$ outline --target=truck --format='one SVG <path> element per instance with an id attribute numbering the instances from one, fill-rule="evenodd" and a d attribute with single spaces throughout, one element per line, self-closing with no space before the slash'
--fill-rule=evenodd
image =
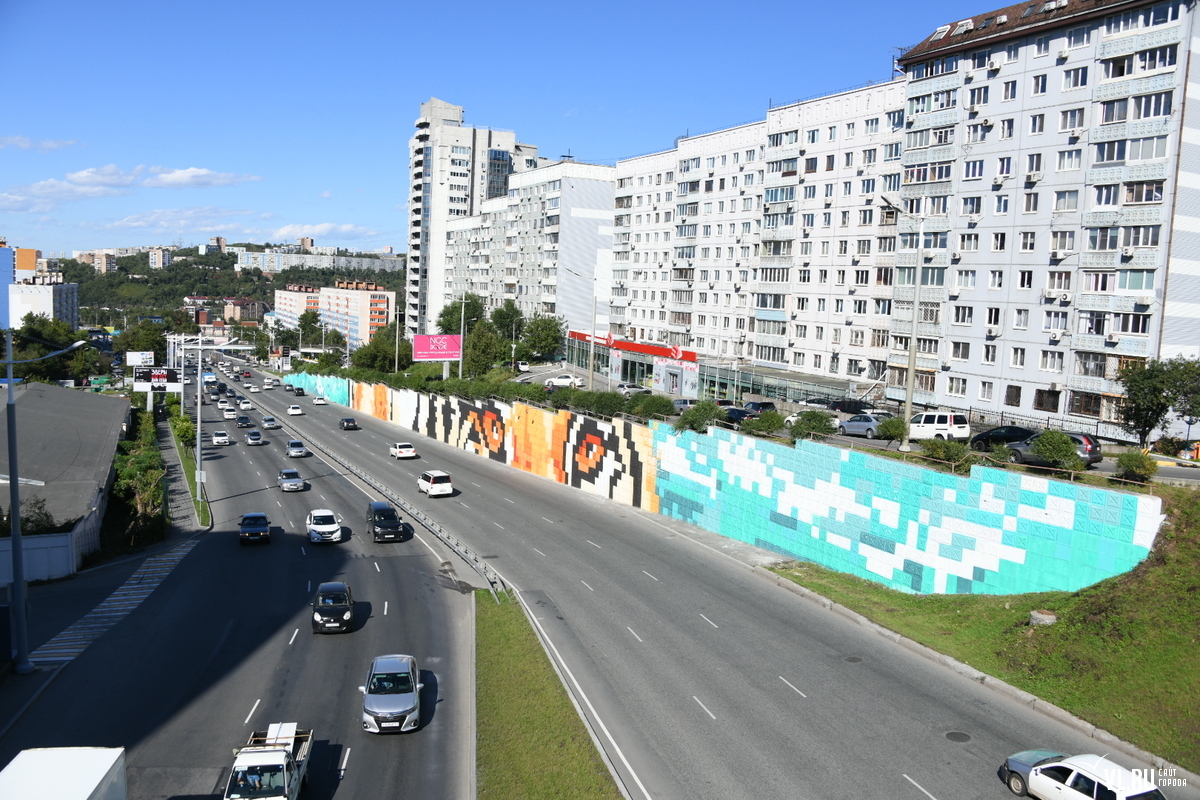
<path id="1" fill-rule="evenodd" d="M 297 723 L 273 723 L 265 730 L 252 733 L 246 744 L 233 750 L 234 758 L 225 800 L 234 800 L 268 798 L 283 798 L 294 800 L 298 797 L 302 786 L 307 783 L 307 773 L 313 740 L 313 729 L 299 729 Z"/>
<path id="2" fill-rule="evenodd" d="M 62 800 L 126 800 L 125 748 L 79 747 L 24 749 L 0 773 L 0 796 L 6 800 L 43 800 L 50 797 Z"/>

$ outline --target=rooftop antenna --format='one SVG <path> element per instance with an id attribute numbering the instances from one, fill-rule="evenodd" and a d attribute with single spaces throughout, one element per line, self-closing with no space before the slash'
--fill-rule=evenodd
<path id="1" fill-rule="evenodd" d="M 560 159 L 566 161 L 574 161 L 574 157 L 571 153 L 571 149 L 569 147 L 568 153 L 564 155 L 560 155 Z"/>
<path id="2" fill-rule="evenodd" d="M 895 54 L 891 60 L 891 66 L 890 77 L 893 78 L 897 75 L 906 72 L 898 65 L 898 59 L 915 46 L 899 46 L 891 48 L 891 52 Z"/>

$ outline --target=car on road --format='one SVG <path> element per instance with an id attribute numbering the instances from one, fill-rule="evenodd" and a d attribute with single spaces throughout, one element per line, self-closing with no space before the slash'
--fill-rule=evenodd
<path id="1" fill-rule="evenodd" d="M 277 482 L 278 488 L 285 492 L 298 491 L 304 491 L 307 485 L 297 469 L 283 469 L 279 471 Z"/>
<path id="2" fill-rule="evenodd" d="M 316 396 L 313 400 L 313 405 L 327 405 L 328 403 L 324 396 Z"/>
<path id="3" fill-rule="evenodd" d="M 1094 437 L 1089 434 L 1073 432 L 1063 432 L 1073 441 L 1076 447 L 1076 454 L 1082 461 L 1085 469 L 1103 460 L 1102 448 L 1100 442 Z M 1009 461 L 1016 464 L 1027 464 L 1037 466 L 1054 466 L 1034 453 L 1033 449 L 1036 442 L 1045 432 L 1041 432 L 1021 442 L 1012 442 L 1007 445 L 1009 452 Z"/>
<path id="4" fill-rule="evenodd" d="M 235 421 L 235 423 L 238 428 L 248 427 L 252 427 L 253 423 L 249 416 L 243 415 L 237 415 Z"/>
<path id="5" fill-rule="evenodd" d="M 362 723 L 364 731 L 375 733 L 400 732 L 416 730 L 420 724 L 420 693 L 424 685 L 419 680 L 419 672 L 416 659 L 411 655 L 392 654 L 378 656 L 372 660 L 364 684 L 357 688 L 363 694 Z"/>
<path id="6" fill-rule="evenodd" d="M 312 626 L 313 633 L 347 632 L 353 628 L 354 602 L 350 586 L 343 582 L 324 582 L 319 585 L 312 604 L 313 609 Z"/>
<path id="7" fill-rule="evenodd" d="M 911 439 L 933 439 L 964 440 L 969 439 L 971 433 L 966 415 L 943 411 L 916 413 L 911 419 L 909 425 L 909 435 Z"/>
<path id="8" fill-rule="evenodd" d="M 228 433 L 224 431 L 214 431 L 211 436 L 212 445 L 219 446 L 229 445 L 230 441 Z"/>
<path id="9" fill-rule="evenodd" d="M 289 405 L 286 411 L 287 415 L 302 415 L 303 411 L 299 405 Z"/>
<path id="10" fill-rule="evenodd" d="M 184 377 L 182 383 L 185 385 L 189 385 L 193 382 L 192 381 L 190 377 Z"/>
<path id="11" fill-rule="evenodd" d="M 239 408 L 242 410 L 253 410 L 253 406 L 250 400 L 246 399 L 241 401 Z"/>
<path id="12" fill-rule="evenodd" d="M 389 456 L 396 458 L 416 458 L 418 454 L 415 447 L 410 443 L 402 442 L 400 443 L 395 443 L 389 446 Z"/>
<path id="13" fill-rule="evenodd" d="M 263 381 L 262 390 L 265 391 L 274 390 L 275 386 L 274 382 L 268 379 Z"/>
<path id="14" fill-rule="evenodd" d="M 454 492 L 450 474 L 442 470 L 435 470 L 424 471 L 418 478 L 417 485 L 419 493 L 424 492 L 428 497 L 439 496 L 452 496 Z"/>
<path id="15" fill-rule="evenodd" d="M 293 385 L 289 383 L 285 383 L 283 386 L 283 390 L 288 393 L 293 393 L 294 389 Z"/>
<path id="16" fill-rule="evenodd" d="M 263 430 L 270 430 L 279 429 L 281 426 L 274 416 L 264 416 L 262 419 L 262 424 L 261 426 Z"/>
<path id="17" fill-rule="evenodd" d="M 530 366 L 528 362 L 524 361 L 517 361 L 516 364 L 517 371 L 521 373 L 525 373 L 530 372 Z"/>
<path id="18" fill-rule="evenodd" d="M 1041 431 L 1018 426 L 1000 426 L 975 435 L 971 440 L 970 445 L 976 451 L 986 451 L 996 444 L 1008 444 L 1023 441 L 1037 435 Z"/>
<path id="19" fill-rule="evenodd" d="M 545 380 L 544 385 L 550 388 L 583 388 L 586 382 L 582 379 L 570 374 L 562 374 Z"/>
<path id="20" fill-rule="evenodd" d="M 293 388 L 293 393 L 295 397 L 301 397 L 306 395 L 305 390 L 301 387 L 297 386 Z"/>
<path id="21" fill-rule="evenodd" d="M 236 419 L 238 416 L 237 410 L 232 407 L 227 407 L 223 410 L 222 415 L 223 419 Z"/>
<path id="22" fill-rule="evenodd" d="M 262 435 L 260 431 L 256 430 L 251 430 L 246 433 L 245 439 L 248 446 L 263 445 L 268 441 Z"/>
<path id="23" fill-rule="evenodd" d="M 250 393 L 258 393 L 260 392 L 260 388 L 258 386 L 252 385 L 249 389 Z"/>
<path id="24" fill-rule="evenodd" d="M 776 403 L 769 401 L 750 401 L 743 404 L 743 409 L 751 412 L 755 417 L 769 411 L 777 411 Z"/>
<path id="25" fill-rule="evenodd" d="M 229 402 L 226 398 L 221 398 L 217 400 L 217 405 L 218 409 L 224 410 L 229 406 Z"/>
<path id="26" fill-rule="evenodd" d="M 209 392 L 208 397 L 209 401 L 214 403 L 219 402 L 219 397 L 218 393 L 214 392 Z"/>
<path id="27" fill-rule="evenodd" d="M 1096 798 L 1100 800 L 1166 800 L 1157 786 L 1142 775 L 1125 768 L 1102 756 L 1091 754 L 1071 756 L 1048 750 L 1030 750 L 1020 752 L 1006 758 L 1000 769 L 1001 776 L 1009 790 L 1016 796 L 1029 796 L 1043 800 L 1055 800 L 1071 798 Z"/>
<path id="28" fill-rule="evenodd" d="M 886 419 L 890 418 L 891 414 L 882 413 L 878 414 L 857 414 L 838 424 L 838 434 L 845 436 L 849 435 L 864 436 L 869 439 L 874 439 L 878 434 L 879 425 Z"/>
<path id="29" fill-rule="evenodd" d="M 373 501 L 368 504 L 366 519 L 366 529 L 372 536 L 374 542 L 389 541 L 402 541 L 404 533 L 404 525 L 396 509 L 389 503 L 385 501 Z"/>
<path id="30" fill-rule="evenodd" d="M 303 458 L 308 455 L 308 451 L 302 440 L 289 440 L 287 444 L 287 451 L 286 453 L 289 458 Z"/>
<path id="31" fill-rule="evenodd" d="M 249 389 L 253 389 L 253 384 L 248 380 L 243 383 L 243 388 Z"/>
<path id="32" fill-rule="evenodd" d="M 622 382 L 617 385 L 616 390 L 627 398 L 635 394 L 652 394 L 653 390 L 635 383 Z"/>
<path id="33" fill-rule="evenodd" d="M 308 513 L 305 523 L 310 542 L 336 542 L 342 540 L 341 518 L 329 509 L 314 509 Z"/>
<path id="34" fill-rule="evenodd" d="M 354 418 L 343 418 L 339 420 L 339 426 L 341 430 L 359 430 L 359 426 Z"/>
<path id="35" fill-rule="evenodd" d="M 252 512 L 243 515 L 239 524 L 239 541 L 244 544 L 253 541 L 264 541 L 269 543 L 270 537 L 270 522 L 266 514 L 261 512 Z"/>

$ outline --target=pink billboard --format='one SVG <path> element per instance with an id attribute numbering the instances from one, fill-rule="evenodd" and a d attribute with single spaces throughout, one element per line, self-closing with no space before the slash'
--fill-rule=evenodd
<path id="1" fill-rule="evenodd" d="M 413 361 L 446 361 L 459 359 L 461 352 L 461 335 L 415 335 L 413 342 Z"/>

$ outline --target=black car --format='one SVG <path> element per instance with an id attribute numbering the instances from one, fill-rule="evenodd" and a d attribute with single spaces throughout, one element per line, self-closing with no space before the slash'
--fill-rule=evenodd
<path id="1" fill-rule="evenodd" d="M 1001 426 L 980 433 L 973 437 L 970 442 L 972 449 L 979 451 L 989 451 L 993 445 L 1000 444 L 1006 445 L 1011 443 L 1024 441 L 1036 435 L 1039 431 L 1017 426 Z"/>
<path id="2" fill-rule="evenodd" d="M 359 430 L 359 426 L 354 418 L 344 418 L 339 421 L 340 428 L 343 430 Z"/>
<path id="3" fill-rule="evenodd" d="M 397 511 L 391 504 L 385 501 L 375 501 L 369 503 L 367 511 L 367 530 L 372 534 L 374 542 L 387 541 L 399 541 L 403 540 L 405 529 Z"/>
<path id="4" fill-rule="evenodd" d="M 253 512 L 242 516 L 239 526 L 239 542 L 243 544 L 253 541 L 263 541 L 269 543 L 270 539 L 270 522 L 265 513 Z"/>
<path id="5" fill-rule="evenodd" d="M 343 582 L 326 582 L 319 585 L 313 602 L 312 633 L 345 632 L 352 629 L 354 600 L 349 585 Z"/>
<path id="6" fill-rule="evenodd" d="M 216 388 L 219 393 L 225 393 L 228 387 L 226 383 L 222 382 L 218 382 L 216 385 Z"/>
<path id="7" fill-rule="evenodd" d="M 305 396 L 305 390 L 301 387 L 294 387 L 293 393 L 297 397 Z"/>
<path id="8" fill-rule="evenodd" d="M 241 415 L 236 417 L 235 423 L 238 428 L 248 427 L 252 427 L 253 423 L 249 417 L 245 415 Z"/>
<path id="9" fill-rule="evenodd" d="M 776 405 L 772 402 L 768 401 L 750 401 L 743 404 L 743 409 L 750 412 L 753 416 L 757 416 L 769 411 L 777 411 Z"/>
<path id="10" fill-rule="evenodd" d="M 752 419 L 757 417 L 756 413 L 750 409 L 746 408 L 724 408 L 726 422 L 738 424 L 748 419 Z"/>
<path id="11" fill-rule="evenodd" d="M 855 415 L 866 413 L 875 406 L 867 401 L 853 398 L 843 398 L 830 401 L 827 407 L 830 411 L 840 412 Z"/>
<path id="12" fill-rule="evenodd" d="M 225 391 L 225 395 L 230 398 L 234 398 L 238 395 L 235 390 L 231 388 L 227 388 Z"/>

